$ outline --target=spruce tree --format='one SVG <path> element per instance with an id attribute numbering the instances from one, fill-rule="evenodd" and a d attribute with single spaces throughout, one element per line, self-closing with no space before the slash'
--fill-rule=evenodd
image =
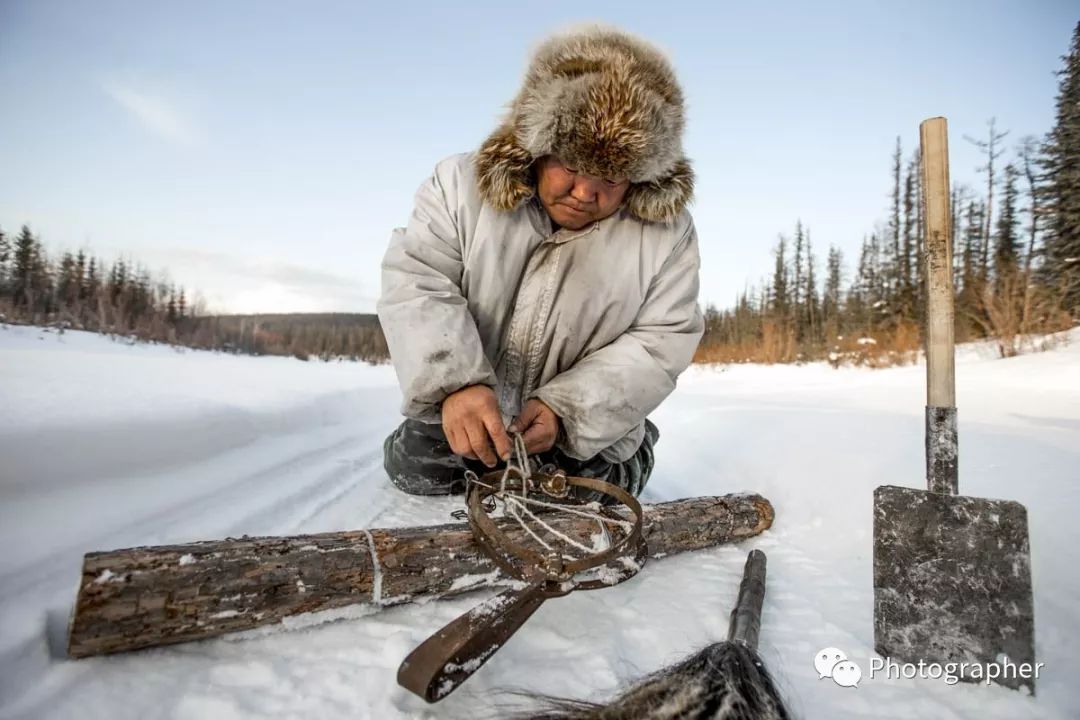
<path id="1" fill-rule="evenodd" d="M 915 175 L 917 171 L 916 163 L 913 159 L 907 164 L 903 185 L 903 229 L 901 234 L 899 275 L 900 281 L 900 310 L 903 317 L 909 320 L 915 318 L 916 308 L 916 280 L 912 276 L 912 261 L 916 248 L 915 236 L 916 228 L 915 207 L 917 203 Z"/>
<path id="2" fill-rule="evenodd" d="M 55 311 L 53 275 L 43 246 L 38 238 L 34 236 L 31 248 L 31 255 L 27 298 L 30 311 L 34 314 L 34 322 L 45 319 Z M 36 315 L 40 312 L 46 317 L 41 319 Z"/>
<path id="3" fill-rule="evenodd" d="M 806 248 L 806 267 L 804 301 L 804 312 L 807 331 L 807 338 L 813 343 L 817 343 L 820 338 L 820 322 L 817 292 L 817 283 L 815 271 L 815 259 L 812 248 L 810 229 L 806 228 L 805 234 Z"/>
<path id="4" fill-rule="evenodd" d="M 849 296 L 849 309 L 854 326 L 852 330 L 863 333 L 871 333 L 876 325 L 876 317 L 886 303 L 882 297 L 880 263 L 880 247 L 877 233 L 872 233 L 864 238 L 861 248 L 855 276 Z"/>
<path id="5" fill-rule="evenodd" d="M 121 257 L 113 266 L 110 279 L 110 297 L 111 301 L 114 306 L 119 306 L 121 302 L 125 300 L 125 296 L 129 279 L 127 265 Z"/>
<path id="6" fill-rule="evenodd" d="M 175 288 L 170 286 L 168 293 L 168 298 L 166 306 L 166 319 L 171 324 L 175 324 L 178 318 Z"/>
<path id="7" fill-rule="evenodd" d="M 1025 211 L 1029 217 L 1026 231 L 1027 243 L 1023 259 L 1023 271 L 1025 278 L 1029 278 L 1035 255 L 1036 242 L 1041 226 L 1041 204 L 1039 180 L 1036 170 L 1038 159 L 1038 140 L 1033 136 L 1026 136 L 1022 141 L 1018 150 L 1023 176 L 1025 180 L 1027 189 L 1027 207 Z"/>
<path id="8" fill-rule="evenodd" d="M 86 273 L 87 269 L 86 264 L 86 255 L 84 251 L 80 249 L 76 256 L 75 270 L 76 292 L 76 297 L 80 304 L 86 299 Z"/>
<path id="9" fill-rule="evenodd" d="M 9 270 L 9 261 L 11 257 L 11 247 L 10 242 L 4 232 L 0 228 L 0 298 L 6 297 L 7 285 Z"/>
<path id="10" fill-rule="evenodd" d="M 822 314 L 828 342 L 833 342 L 842 331 L 841 316 L 842 257 L 841 251 L 834 246 L 830 246 L 827 259 L 826 279 L 822 301 Z"/>
<path id="11" fill-rule="evenodd" d="M 100 271 L 101 264 L 95 257 L 91 257 L 88 265 L 86 279 L 86 292 L 85 290 L 86 299 L 91 303 L 96 303 L 101 288 Z"/>
<path id="12" fill-rule="evenodd" d="M 803 304 L 803 266 L 805 239 L 801 220 L 798 220 L 796 228 L 794 253 L 794 281 L 791 290 L 791 308 L 795 323 L 796 338 L 801 341 L 805 335 Z"/>
<path id="13" fill-rule="evenodd" d="M 960 258 L 960 280 L 957 304 L 957 316 L 969 320 L 979 311 L 984 284 L 980 276 L 982 264 L 981 257 L 984 212 L 984 206 L 981 200 L 970 200 L 963 218 L 964 226 L 961 236 L 961 246 L 958 254 Z M 954 235 L 959 234 L 954 229 Z"/>
<path id="14" fill-rule="evenodd" d="M 35 258 L 35 240 L 28 226 L 23 225 L 20 234 L 16 239 L 14 252 L 11 283 L 12 289 L 11 297 L 15 307 L 30 305 L 32 300 L 33 292 L 32 284 Z"/>
<path id="15" fill-rule="evenodd" d="M 1080 21 L 1074 31 L 1069 55 L 1063 57 L 1064 67 L 1057 73 L 1060 77 L 1056 108 L 1055 125 L 1048 134 L 1043 147 L 1044 209 L 1046 219 L 1043 249 L 1044 253 L 1043 276 L 1047 282 L 1065 292 L 1064 299 L 1065 307 L 1073 311 L 1080 310 Z"/>
<path id="16" fill-rule="evenodd" d="M 775 251 L 775 263 L 771 299 L 772 310 L 777 319 L 782 321 L 787 317 L 789 304 L 788 287 L 788 272 L 785 255 L 787 242 L 784 236 L 780 235 L 777 247 Z"/>
<path id="17" fill-rule="evenodd" d="M 888 258 L 884 268 L 885 296 L 891 305 L 897 305 L 896 300 L 902 291 L 903 285 L 902 270 L 903 264 L 901 242 L 901 162 L 902 152 L 900 136 L 897 136 L 891 171 L 893 188 L 891 196 L 892 200 L 891 212 L 888 225 Z"/>
<path id="18" fill-rule="evenodd" d="M 1018 269 L 1020 246 L 1018 227 L 1018 194 L 1017 183 L 1018 171 L 1012 164 L 1005 166 L 1000 210 L 998 215 L 996 233 L 994 239 L 994 265 L 995 281 L 999 288 L 1003 281 L 1013 276 Z"/>
<path id="19" fill-rule="evenodd" d="M 74 256 L 69 252 L 65 252 L 62 257 L 59 268 L 57 283 L 57 301 L 59 306 L 66 309 L 72 307 L 77 296 L 78 288 L 76 277 L 76 264 Z"/>

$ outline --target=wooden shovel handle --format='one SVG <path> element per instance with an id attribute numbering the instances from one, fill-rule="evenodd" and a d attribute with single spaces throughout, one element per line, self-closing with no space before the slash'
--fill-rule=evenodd
<path id="1" fill-rule="evenodd" d="M 954 322 L 952 262 L 952 244 L 947 127 L 945 118 L 938 117 L 925 120 L 920 126 L 922 188 L 926 232 L 927 314 L 926 362 L 927 366 L 926 444 L 927 486 L 930 492 L 958 495 L 958 441 L 955 393 Z"/>
<path id="2" fill-rule="evenodd" d="M 925 216 L 927 285 L 927 405 L 934 407 L 955 407 L 954 330 L 951 223 L 947 128 L 946 118 L 937 117 L 923 121 L 920 127 L 922 186 Z"/>

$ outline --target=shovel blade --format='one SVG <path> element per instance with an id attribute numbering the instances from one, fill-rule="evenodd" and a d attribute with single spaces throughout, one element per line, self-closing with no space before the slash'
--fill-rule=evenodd
<path id="1" fill-rule="evenodd" d="M 874 615 L 875 651 L 898 663 L 969 663 L 960 680 L 978 682 L 987 680 L 987 664 L 998 664 L 996 683 L 1017 689 L 1024 685 L 1034 694 L 1034 625 L 1027 515 L 1025 507 L 1017 502 L 935 493 L 908 487 L 880 486 L 874 493 Z M 970 671 L 971 664 L 982 665 L 981 671 Z M 1021 677 L 1026 662 L 1029 677 Z"/>

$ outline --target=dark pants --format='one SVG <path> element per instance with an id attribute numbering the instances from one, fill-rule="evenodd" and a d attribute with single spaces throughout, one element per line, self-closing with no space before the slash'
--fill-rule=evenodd
<path id="1" fill-rule="evenodd" d="M 407 419 L 384 441 L 384 466 L 393 484 L 406 493 L 422 495 L 460 494 L 465 492 L 465 471 L 471 470 L 480 476 L 492 470 L 479 461 L 467 459 L 453 453 L 440 424 L 431 424 Z M 654 464 L 654 447 L 659 435 L 658 428 L 646 418 L 644 439 L 635 453 L 623 463 L 612 463 L 598 455 L 585 461 L 570 457 L 556 447 L 533 456 L 542 465 L 550 463 L 563 470 L 570 476 L 597 478 L 621 487 L 637 497 L 647 483 Z M 614 502 L 610 497 L 595 492 L 578 492 L 577 497 L 585 501 L 598 500 Z"/>

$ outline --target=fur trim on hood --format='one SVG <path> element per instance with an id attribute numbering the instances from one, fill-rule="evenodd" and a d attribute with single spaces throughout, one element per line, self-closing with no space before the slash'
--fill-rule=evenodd
<path id="1" fill-rule="evenodd" d="M 655 48 L 634 36 L 609 28 L 592 28 L 551 37 L 535 51 L 523 84 L 502 124 L 488 137 L 475 157 L 480 194 L 498 210 L 512 210 L 535 194 L 534 161 L 549 154 L 586 173 L 601 177 L 627 177 L 631 182 L 623 204 L 633 216 L 646 221 L 669 222 L 676 218 L 692 198 L 694 177 L 690 163 L 683 154 L 681 138 L 685 119 L 683 96 L 669 61 Z"/>

